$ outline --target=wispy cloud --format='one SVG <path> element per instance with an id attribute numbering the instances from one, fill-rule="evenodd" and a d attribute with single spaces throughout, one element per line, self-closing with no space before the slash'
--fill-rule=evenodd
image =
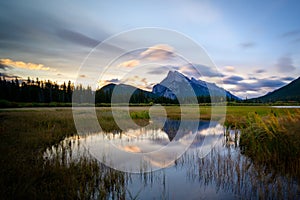
<path id="1" fill-rule="evenodd" d="M 115 84 L 120 83 L 120 80 L 118 78 L 114 78 L 114 79 L 107 80 L 107 82 L 113 83 L 117 83 Z"/>
<path id="2" fill-rule="evenodd" d="M 217 71 L 217 69 L 213 67 L 208 66 L 200 64 L 189 64 L 180 67 L 179 71 L 187 75 L 188 76 L 198 78 L 201 76 L 210 77 L 224 77 L 224 76 L 221 72 Z"/>
<path id="3" fill-rule="evenodd" d="M 140 153 L 141 151 L 141 150 L 138 146 L 134 145 L 130 145 L 124 146 L 119 145 L 118 148 L 124 151 L 135 153 Z"/>
<path id="4" fill-rule="evenodd" d="M 292 30 L 285 32 L 281 35 L 281 37 L 286 38 L 290 37 L 299 36 L 300 34 L 300 29 L 296 29 L 298 30 Z"/>
<path id="5" fill-rule="evenodd" d="M 223 83 L 226 84 L 230 84 L 235 85 L 239 83 L 241 81 L 245 79 L 243 77 L 234 75 L 235 76 L 230 76 L 223 79 Z"/>
<path id="6" fill-rule="evenodd" d="M 17 68 L 19 68 L 31 70 L 41 70 L 45 71 L 54 70 L 49 67 L 44 66 L 43 64 L 39 64 L 28 62 L 28 63 L 21 61 L 15 61 L 7 58 L 5 59 L 0 59 L 0 65 L 3 66 Z"/>
<path id="7" fill-rule="evenodd" d="M 97 40 L 87 36 L 81 33 L 74 31 L 66 29 L 58 29 L 56 33 L 58 37 L 59 37 L 64 40 L 67 41 L 80 45 L 89 47 L 93 47 L 100 43 L 101 42 Z"/>
<path id="8" fill-rule="evenodd" d="M 101 80 L 99 81 L 98 84 L 100 88 L 106 85 L 114 83 L 112 84 L 118 84 L 122 82 L 117 78 L 111 78 L 113 79 Z"/>
<path id="9" fill-rule="evenodd" d="M 266 89 L 270 90 L 271 91 L 276 89 L 286 84 L 286 83 L 281 80 L 265 79 L 258 79 L 254 82 L 250 82 L 252 83 L 246 82 L 239 82 L 233 90 L 232 88 L 232 91 L 237 92 L 245 91 L 249 91 L 260 92 Z"/>
<path id="10" fill-rule="evenodd" d="M 282 38 L 285 38 L 289 40 L 290 40 L 291 43 L 296 43 L 300 42 L 300 29 L 296 29 L 298 30 L 293 30 L 286 32 L 279 36 Z"/>
<path id="11" fill-rule="evenodd" d="M 174 70 L 178 70 L 181 68 L 177 66 L 173 66 L 169 65 L 171 66 L 165 66 L 157 67 L 148 71 L 147 70 L 147 74 L 152 74 L 156 75 L 165 74 L 169 72 L 167 71 Z"/>
<path id="12" fill-rule="evenodd" d="M 247 42 L 243 43 L 240 43 L 239 46 L 245 49 L 251 48 L 256 46 L 256 43 L 252 42 Z"/>
<path id="13" fill-rule="evenodd" d="M 129 68 L 138 66 L 140 63 L 140 61 L 136 59 L 131 60 L 125 61 L 119 64 L 119 66 L 124 67 L 129 67 Z"/>
<path id="14" fill-rule="evenodd" d="M 0 59 L 0 69 L 6 71 L 6 70 L 11 68 L 11 67 L 2 63 Z"/>
<path id="15" fill-rule="evenodd" d="M 279 58 L 278 59 L 276 65 L 275 65 L 278 72 L 284 73 L 293 71 L 297 68 L 293 65 L 293 59 L 289 56 L 283 56 Z"/>
<path id="16" fill-rule="evenodd" d="M 22 78 L 20 76 L 12 75 L 8 73 L 2 72 L 1 74 L 0 72 L 0 77 L 4 77 L 9 79 L 20 78 Z"/>
<path id="17" fill-rule="evenodd" d="M 141 59 L 148 59 L 153 61 L 166 60 L 174 57 L 174 51 L 173 47 L 170 46 L 165 44 L 158 44 L 148 48 L 139 55 L 143 58 Z"/>
<path id="18" fill-rule="evenodd" d="M 254 72 L 258 74 L 265 73 L 267 71 L 263 69 L 258 69 L 254 71 Z"/>
<path id="19" fill-rule="evenodd" d="M 283 81 L 291 81 L 295 79 L 294 77 L 284 77 L 280 79 Z"/>
<path id="20" fill-rule="evenodd" d="M 235 71 L 235 67 L 233 66 L 225 66 L 225 71 L 230 72 L 234 72 Z"/>

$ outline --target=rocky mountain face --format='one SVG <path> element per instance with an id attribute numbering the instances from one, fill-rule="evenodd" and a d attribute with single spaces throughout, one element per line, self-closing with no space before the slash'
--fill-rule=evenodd
<path id="1" fill-rule="evenodd" d="M 219 87 L 213 83 L 209 83 L 201 80 L 197 80 L 194 78 L 190 79 L 177 71 L 170 71 L 165 79 L 163 79 L 160 83 L 155 85 L 153 88 L 152 93 L 158 96 L 172 99 L 179 98 L 185 98 L 195 96 L 199 97 L 200 96 L 226 96 L 226 97 L 231 99 L 240 100 L 240 99 L 224 89 Z"/>

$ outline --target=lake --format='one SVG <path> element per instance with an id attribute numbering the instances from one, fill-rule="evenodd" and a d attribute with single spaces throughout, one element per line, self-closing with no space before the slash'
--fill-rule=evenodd
<path id="1" fill-rule="evenodd" d="M 300 106 L 272 106 L 270 107 L 277 108 L 300 108 Z"/>
<path id="2" fill-rule="evenodd" d="M 259 198 L 284 199 L 298 199 L 300 195 L 297 180 L 282 175 L 264 167 L 253 163 L 250 159 L 241 154 L 239 147 L 239 130 L 228 130 L 217 122 L 187 120 L 183 121 L 168 119 L 158 127 L 150 124 L 144 127 L 128 128 L 122 132 L 118 130 L 109 132 L 92 133 L 66 138 L 60 144 L 46 150 L 44 156 L 45 160 L 50 159 L 63 155 L 63 160 L 67 162 L 83 156 L 100 159 L 108 166 L 123 171 L 124 178 L 122 198 L 131 199 L 255 199 Z M 119 199 L 118 191 L 111 190 L 110 199 Z M 193 128 L 196 122 L 197 128 Z"/>

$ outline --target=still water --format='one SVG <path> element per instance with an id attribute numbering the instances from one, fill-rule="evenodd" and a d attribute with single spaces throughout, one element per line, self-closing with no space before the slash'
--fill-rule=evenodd
<path id="1" fill-rule="evenodd" d="M 111 164 L 110 166 L 120 166 L 124 169 L 128 169 L 125 175 L 125 199 L 255 199 L 259 198 L 268 199 L 299 199 L 300 195 L 300 191 L 298 183 L 296 179 L 286 177 L 260 166 L 253 164 L 252 161 L 240 153 L 239 146 L 239 131 L 235 130 L 227 130 L 217 122 L 199 121 L 196 129 L 189 129 L 190 125 L 195 123 L 195 121 L 186 121 L 183 123 L 179 120 L 175 120 L 167 119 L 161 128 L 151 126 L 128 129 L 122 132 L 116 131 L 105 133 L 89 134 L 67 138 L 62 142 L 60 147 L 54 146 L 45 152 L 45 158 L 49 159 L 66 151 L 64 147 L 68 147 L 68 152 L 65 159 L 70 161 L 79 157 L 91 154 L 98 159 L 105 157 L 105 162 Z M 183 153 L 165 154 L 160 155 L 160 150 L 168 148 L 168 153 L 173 152 L 180 152 L 192 137 L 192 141 L 189 146 Z M 143 161 L 150 161 L 142 163 L 132 155 L 143 155 Z M 148 153 L 155 153 L 151 157 L 147 157 Z M 114 152 L 126 152 L 120 155 Z M 116 160 L 108 158 L 118 156 Z M 110 198 L 114 198 L 113 194 Z M 129 169 L 133 170 L 131 173 Z"/>
<path id="2" fill-rule="evenodd" d="M 272 106 L 270 107 L 277 108 L 300 108 L 300 106 Z"/>

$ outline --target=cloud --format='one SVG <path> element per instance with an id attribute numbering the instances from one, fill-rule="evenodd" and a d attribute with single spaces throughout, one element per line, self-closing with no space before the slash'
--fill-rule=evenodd
<path id="1" fill-rule="evenodd" d="M 283 81 L 279 80 L 272 80 L 264 79 L 260 79 L 257 84 L 254 85 L 257 87 L 266 87 L 273 88 L 280 87 L 286 84 Z"/>
<path id="2" fill-rule="evenodd" d="M 76 44 L 89 47 L 94 47 L 100 43 L 101 42 L 97 40 L 89 37 L 83 34 L 79 33 L 78 32 L 66 29 L 58 29 L 56 33 L 60 38 L 64 40 L 69 41 Z"/>
<path id="3" fill-rule="evenodd" d="M 113 79 L 107 80 L 107 82 L 114 83 L 119 83 L 121 81 L 119 79 L 115 78 Z"/>
<path id="4" fill-rule="evenodd" d="M 0 59 L 0 63 L 3 67 L 4 64 L 4 66 L 8 66 L 16 68 L 20 68 L 32 70 L 38 70 L 49 71 L 50 69 L 50 67 L 46 67 L 42 64 L 28 63 L 26 63 L 22 61 L 14 61 L 10 59 Z"/>
<path id="5" fill-rule="evenodd" d="M 120 81 L 118 78 L 114 78 L 109 80 L 104 80 L 104 81 L 106 84 L 111 83 L 117 84 L 121 82 Z"/>
<path id="6" fill-rule="evenodd" d="M 245 79 L 239 76 L 230 76 L 223 79 L 223 81 L 224 84 L 230 84 L 234 85 L 239 84 L 237 83 L 241 81 Z"/>
<path id="7" fill-rule="evenodd" d="M 224 77 L 224 75 L 218 71 L 217 70 L 216 68 L 204 65 L 198 64 L 189 64 L 180 67 L 179 71 L 187 75 L 188 76 L 198 78 L 201 76 L 210 77 Z"/>
<path id="8" fill-rule="evenodd" d="M 252 76 L 249 76 L 248 79 L 251 80 L 257 80 L 257 78 Z"/>
<path id="9" fill-rule="evenodd" d="M 280 57 L 277 61 L 277 62 L 275 66 L 278 72 L 284 73 L 293 71 L 297 68 L 293 65 L 293 59 L 289 56 L 284 56 Z"/>
<path id="10" fill-rule="evenodd" d="M 163 66 L 154 68 L 147 72 L 148 74 L 152 74 L 156 75 L 165 74 L 169 71 L 171 70 L 175 71 L 173 70 L 178 70 L 181 68 L 177 66 L 173 66 L 169 65 L 167 66 Z"/>
<path id="11" fill-rule="evenodd" d="M 1 62 L 1 59 L 0 61 L 0 69 L 6 71 L 6 70 L 12 68 L 10 66 L 6 65 L 5 64 Z"/>
<path id="12" fill-rule="evenodd" d="M 77 4 L 64 2 L 64 6 L 60 6 L 56 3 L 48 1 L 43 3 L 29 0 L 29 2 L 13 2 L 15 1 L 0 2 L 0 43 L 2 58 L 11 57 L 11 55 L 20 60 L 26 59 L 35 63 L 42 63 L 48 66 L 59 66 L 61 71 L 69 74 L 76 73 L 76 66 L 80 65 L 83 59 L 89 52 L 90 48 L 85 47 L 92 47 L 98 42 L 103 40 L 112 34 L 109 24 L 107 25 L 103 24 L 102 21 L 94 16 L 81 14 L 86 10 L 91 14 L 90 10 L 86 4 L 82 3 Z M 105 51 L 120 51 L 125 52 L 116 46 L 105 44 Z M 76 11 L 81 10 L 80 13 Z"/>
<path id="13" fill-rule="evenodd" d="M 120 63 L 119 66 L 124 67 L 129 67 L 129 68 L 138 66 L 140 63 L 140 61 L 135 59 L 131 60 L 130 60 Z"/>
<path id="14" fill-rule="evenodd" d="M 257 79 L 256 81 L 252 83 L 244 82 L 240 82 L 236 84 L 236 88 L 230 90 L 234 91 L 232 92 L 250 91 L 258 92 L 263 90 L 267 88 L 267 89 L 272 90 L 274 90 L 285 85 L 286 83 L 281 80 L 267 79 Z"/>
<path id="15" fill-rule="evenodd" d="M 240 47 L 244 48 L 245 49 L 251 48 L 257 45 L 255 44 L 257 43 L 251 42 L 247 42 L 243 43 L 240 43 Z"/>
<path id="16" fill-rule="evenodd" d="M 258 74 L 264 73 L 267 72 L 263 69 L 260 69 L 253 71 Z"/>
<path id="17" fill-rule="evenodd" d="M 0 72 L 0 77 L 4 77 L 9 79 L 22 78 L 19 76 L 13 75 L 6 73 L 2 72 L 1 74 Z"/>
<path id="18" fill-rule="evenodd" d="M 162 74 L 163 74 L 169 71 L 169 68 L 165 67 L 162 67 L 158 68 L 152 69 L 146 73 L 151 74 L 157 75 Z"/>
<path id="19" fill-rule="evenodd" d="M 280 79 L 283 81 L 291 81 L 295 79 L 296 78 L 290 77 L 284 77 Z"/>
<path id="20" fill-rule="evenodd" d="M 170 59 L 174 57 L 174 51 L 173 47 L 170 46 L 165 44 L 159 44 L 155 45 L 146 49 L 146 50 L 140 53 L 140 56 L 145 59 L 152 60 L 152 61 L 165 60 Z"/>
<path id="21" fill-rule="evenodd" d="M 235 67 L 233 66 L 225 66 L 225 71 L 230 72 L 234 72 L 235 71 Z"/>
<path id="22" fill-rule="evenodd" d="M 118 84 L 122 82 L 117 78 L 112 78 L 114 79 L 104 80 L 100 80 L 98 83 L 99 86 L 102 87 L 109 84 L 113 83 L 114 84 Z"/>
<path id="23" fill-rule="evenodd" d="M 296 43 L 300 42 L 300 29 L 296 29 L 298 30 L 293 30 L 286 32 L 279 36 L 282 38 L 286 38 L 289 39 L 291 43 Z"/>
<path id="24" fill-rule="evenodd" d="M 137 146 L 133 145 L 121 146 L 122 145 L 118 146 L 118 148 L 128 152 L 136 153 L 140 153 L 141 151 L 141 149 Z"/>
<path id="25" fill-rule="evenodd" d="M 294 30 L 288 31 L 286 32 L 281 35 L 282 38 L 292 37 L 300 35 L 300 30 L 298 29 L 299 30 Z"/>

